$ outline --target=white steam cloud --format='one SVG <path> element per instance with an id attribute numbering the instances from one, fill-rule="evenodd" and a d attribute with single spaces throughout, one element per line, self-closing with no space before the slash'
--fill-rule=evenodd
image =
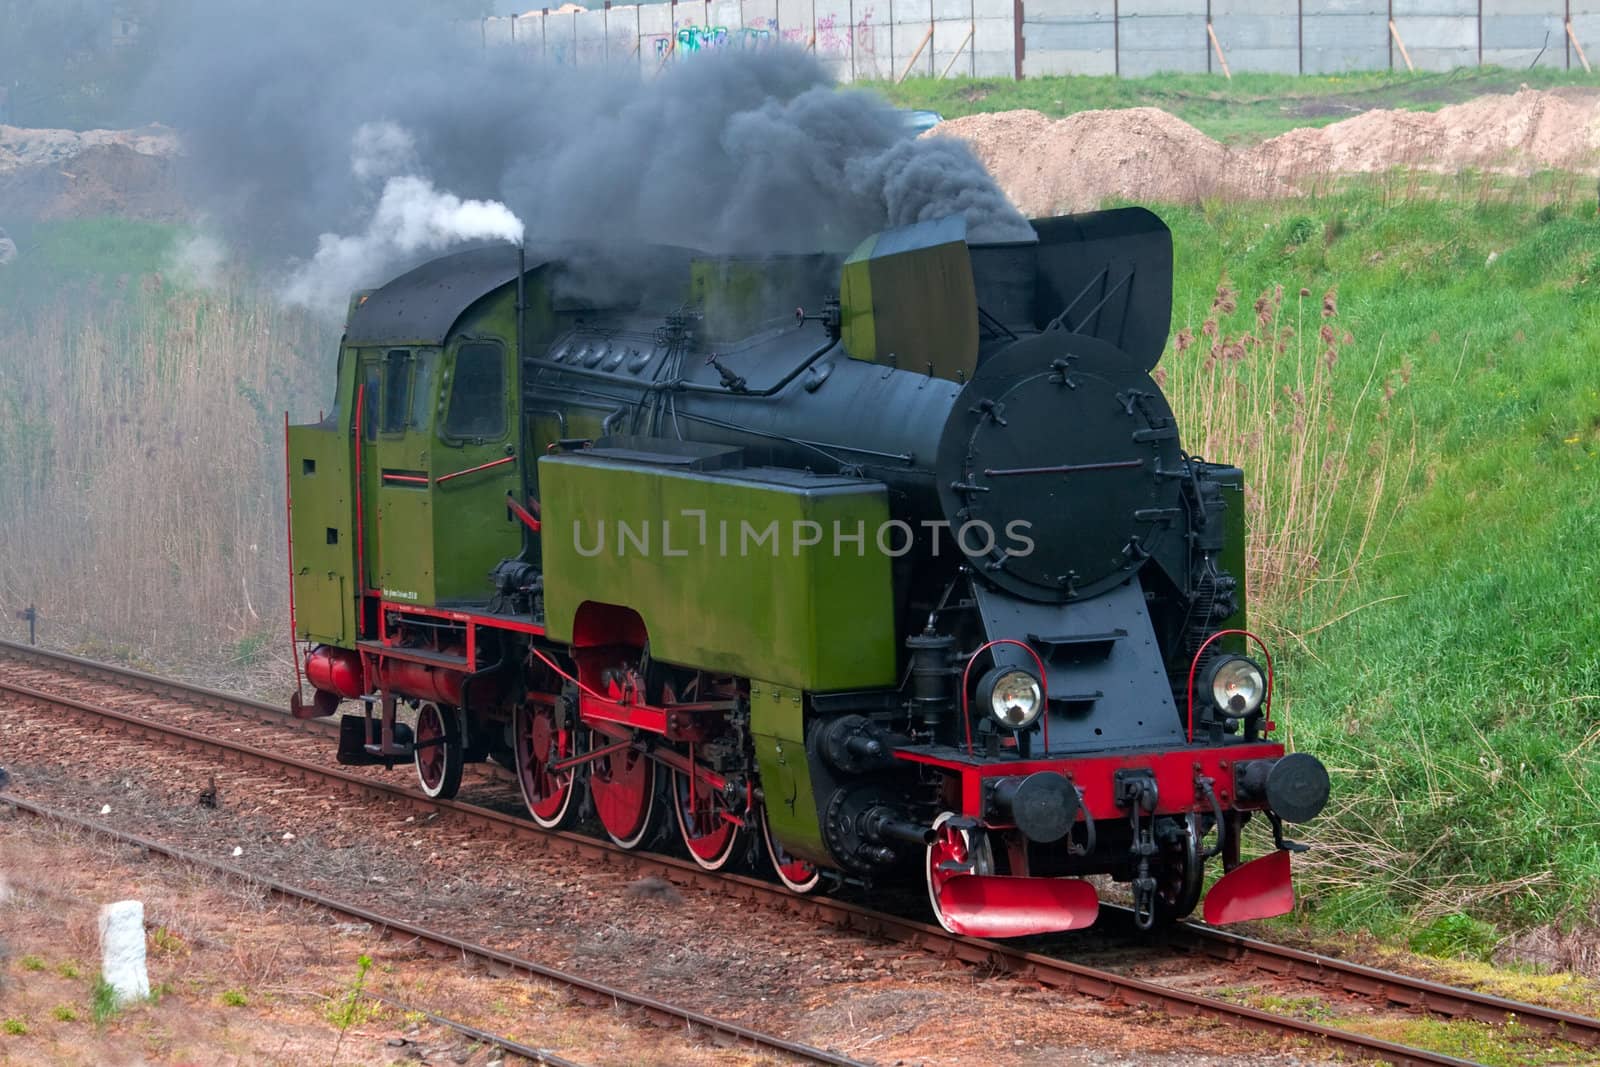
<path id="1" fill-rule="evenodd" d="M 403 127 L 391 121 L 363 123 L 357 130 L 352 141 L 351 173 L 360 181 L 368 181 L 404 173 L 415 173 L 421 169 L 414 136 Z"/>
<path id="2" fill-rule="evenodd" d="M 416 174 L 395 174 L 417 166 L 414 138 L 403 128 L 391 122 L 367 123 L 358 128 L 352 143 L 352 173 L 363 180 L 387 177 L 365 231 L 355 235 L 321 234 L 315 255 L 292 273 L 282 292 L 287 302 L 329 312 L 343 309 L 352 291 L 385 281 L 394 264 L 422 253 L 434 253 L 465 241 L 496 240 L 520 244 L 526 231 L 523 223 L 506 205 L 492 200 L 466 199 L 436 187 L 430 179 Z"/>

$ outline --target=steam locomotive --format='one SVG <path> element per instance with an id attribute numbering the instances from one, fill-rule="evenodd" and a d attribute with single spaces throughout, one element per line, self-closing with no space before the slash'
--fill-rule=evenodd
<path id="1" fill-rule="evenodd" d="M 551 830 L 592 819 L 621 848 L 648 848 L 667 834 L 707 870 L 761 862 L 793 892 L 925 882 L 933 914 L 951 932 L 1010 937 L 1086 926 L 1098 915 L 1094 873 L 1129 883 L 1139 925 L 1173 922 L 1200 904 L 1207 861 L 1219 856 L 1224 873 L 1204 896 L 1204 918 L 1217 924 L 1283 913 L 1293 904 L 1285 824 L 1311 820 L 1329 799 L 1323 764 L 1273 741 L 1271 656 L 1245 626 L 1243 472 L 1184 453 L 1173 412 L 1151 377 L 1170 330 L 1172 236 L 1156 215 L 1134 208 L 1033 221 L 1031 241 L 974 243 L 958 215 L 875 234 L 848 255 L 708 256 L 687 249 L 559 247 L 532 258 L 502 245 L 446 255 L 351 300 L 331 416 L 288 430 L 293 631 L 310 694 L 293 698 L 298 717 L 333 715 L 347 699 L 361 706 L 338 721 L 341 762 L 413 766 L 423 793 L 454 795 L 466 764 L 493 759 L 514 771 L 531 819 Z"/>

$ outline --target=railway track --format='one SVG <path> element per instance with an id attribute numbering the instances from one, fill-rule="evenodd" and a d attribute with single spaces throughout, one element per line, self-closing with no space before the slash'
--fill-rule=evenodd
<path id="1" fill-rule="evenodd" d="M 1047 986 L 1124 1004 L 1211 1018 L 1251 1029 L 1312 1039 L 1344 1053 L 1399 1064 L 1459 1064 L 1467 1061 L 1340 1029 L 1325 1022 L 1285 1017 L 1009 945 L 953 936 L 937 927 L 825 897 L 797 897 L 776 886 L 747 877 L 707 872 L 690 863 L 651 853 L 629 852 L 585 835 L 545 832 L 522 818 L 459 800 L 433 800 L 395 782 L 295 758 L 183 726 L 170 724 L 0 679 L 0 691 L 115 724 L 121 729 L 196 750 L 214 752 L 221 762 L 270 768 L 288 777 L 424 811 L 446 812 L 469 827 L 529 844 L 560 858 L 616 864 L 682 884 L 706 885 L 716 892 L 821 925 L 908 945 L 936 956 L 1016 975 Z M 1170 944 L 1183 950 L 1286 979 L 1308 982 L 1351 996 L 1411 1011 L 1498 1024 L 1515 1020 L 1523 1029 L 1588 1047 L 1600 1047 L 1600 1020 L 1538 1005 L 1513 1001 L 1270 943 L 1195 924 L 1183 924 L 1171 931 Z M 323 726 L 304 723 L 270 705 L 66 655 L 0 642 L 0 654 L 82 677 L 130 687 L 275 726 L 289 725 L 326 732 Z"/>
<path id="2" fill-rule="evenodd" d="M 624 1005 L 641 1010 L 652 1018 L 697 1029 L 723 1041 L 736 1042 L 758 1050 L 782 1054 L 789 1059 L 832 1067 L 867 1067 L 862 1061 L 768 1034 L 675 1005 L 607 985 L 366 908 L 273 879 L 97 822 L 15 798 L 9 801 L 18 810 L 52 822 L 99 834 L 118 842 L 258 886 L 277 897 L 307 904 L 367 924 L 387 938 L 404 937 L 427 946 L 440 955 L 472 960 L 503 973 L 531 976 L 560 985 L 593 1002 Z M 532 1058 L 548 1059 L 550 1054 L 477 1030 L 482 1039 Z M 459 1030 L 472 1028 L 436 1017 L 438 1021 Z"/>

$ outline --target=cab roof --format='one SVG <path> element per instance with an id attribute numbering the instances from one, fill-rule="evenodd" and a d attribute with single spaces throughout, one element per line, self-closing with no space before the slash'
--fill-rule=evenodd
<path id="1" fill-rule="evenodd" d="M 346 325 L 345 343 L 357 346 L 390 345 L 441 345 L 458 319 L 478 300 L 517 278 L 519 256 L 514 245 L 497 244 L 436 257 L 401 275 L 372 292 L 353 309 Z M 541 264 L 529 263 L 529 271 Z"/>

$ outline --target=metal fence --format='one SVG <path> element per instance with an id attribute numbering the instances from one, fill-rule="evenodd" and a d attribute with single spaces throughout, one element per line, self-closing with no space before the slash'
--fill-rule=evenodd
<path id="1" fill-rule="evenodd" d="M 1393 69 L 1442 70 L 1474 66 L 1590 68 L 1584 44 L 1600 45 L 1600 0 L 692 0 L 678 2 L 542 12 L 482 20 L 477 29 L 484 44 L 520 47 L 556 63 L 628 63 L 652 72 L 712 50 L 768 48 L 781 42 L 813 50 L 840 81 L 959 76 L 1010 77 L 1050 74 L 1146 75 L 1161 72 L 1220 72 L 1331 73 Z"/>

